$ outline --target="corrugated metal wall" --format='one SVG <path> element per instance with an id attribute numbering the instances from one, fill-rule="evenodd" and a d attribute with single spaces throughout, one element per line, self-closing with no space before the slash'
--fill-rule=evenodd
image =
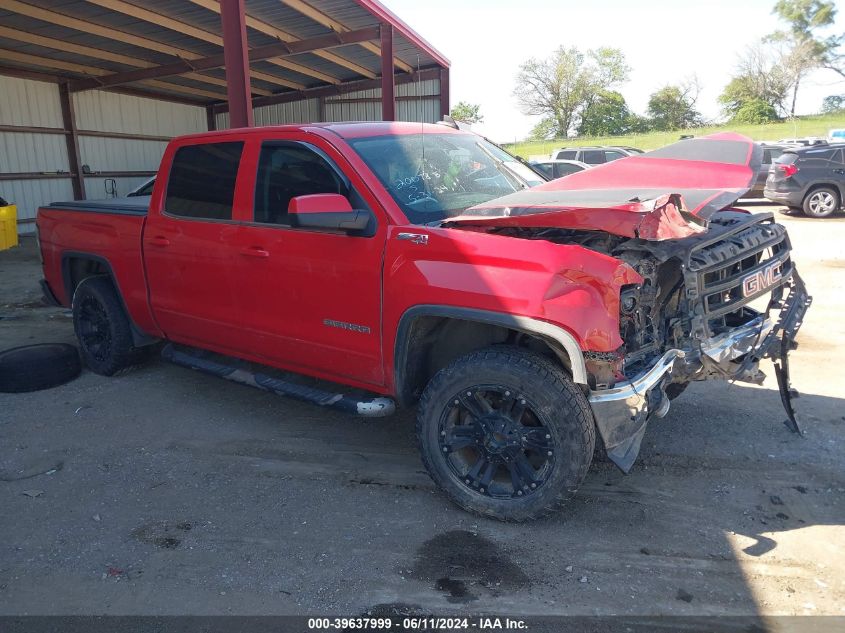
<path id="1" fill-rule="evenodd" d="M 254 121 L 256 125 L 273 125 L 325 121 L 329 122 L 346 121 L 372 121 L 381 120 L 382 115 L 381 98 L 381 88 L 357 91 L 325 99 L 325 118 L 320 118 L 320 100 L 315 98 L 288 103 L 254 108 Z M 440 83 L 437 78 L 414 83 L 396 85 L 396 110 L 397 120 L 406 121 L 437 122 L 440 118 Z M 228 113 L 220 113 L 215 116 L 217 129 L 227 129 L 229 125 Z"/>
<path id="2" fill-rule="evenodd" d="M 206 114 L 204 108 L 102 91 L 86 91 L 73 94 L 77 128 L 83 130 L 170 137 L 206 131 Z M 81 164 L 88 166 L 92 172 L 105 171 L 156 171 L 168 142 L 161 140 L 134 139 L 80 136 L 79 140 Z M 85 178 L 86 198 L 91 199 L 107 197 L 109 191 L 113 190 L 116 196 L 122 196 L 147 180 L 149 176 L 106 178 L 93 175 Z"/>
<path id="3" fill-rule="evenodd" d="M 39 127 L 62 127 L 61 110 L 57 85 L 2 76 L 2 88 L 0 92 L 0 125 Z M 25 132 L 0 132 L 0 173 L 69 171 L 65 140 L 62 135 Z M 0 196 L 18 206 L 19 218 L 33 218 L 38 205 L 57 199 L 73 197 L 70 178 L 50 178 L 29 180 L 0 180 Z M 33 230 L 32 224 L 23 224 L 18 227 L 24 232 Z"/>
<path id="4" fill-rule="evenodd" d="M 81 130 L 166 137 L 206 131 L 205 108 L 101 91 L 87 91 L 73 94 L 77 128 Z M 97 171 L 156 171 L 167 142 L 160 140 L 113 138 L 80 135 L 79 140 L 81 162 L 95 174 L 85 178 L 86 194 L 89 199 L 107 197 L 105 178 L 96 175 Z M 59 128 L 63 125 L 57 84 L 0 76 L 0 125 Z M 0 173 L 37 172 L 69 172 L 65 137 L 61 134 L 22 132 L 0 132 Z M 36 208 L 54 201 L 74 199 L 70 177 L 13 180 L 0 180 L 0 196 L 18 206 L 19 228 L 20 233 L 33 232 Z M 140 175 L 115 178 L 116 195 L 124 195 L 149 177 Z"/>
<path id="5" fill-rule="evenodd" d="M 78 130 L 166 137 L 205 131 L 207 122 L 204 108 L 95 90 L 73 94 Z M 97 171 L 156 171 L 167 141 L 147 139 L 113 138 L 80 135 L 79 139 L 81 163 L 94 172 L 85 178 L 86 194 L 89 199 L 106 197 L 106 177 L 96 175 Z M 59 128 L 63 125 L 57 84 L 0 76 L 0 125 Z M 26 132 L 0 132 L 0 173 L 33 172 L 69 172 L 69 167 L 64 135 Z M 18 206 L 21 233 L 33 232 L 35 214 L 39 206 L 55 201 L 73 199 L 71 178 L 56 177 L 20 180 L 0 180 L 0 195 Z M 433 122 L 440 119 L 439 80 L 433 80 L 396 85 L 396 112 L 398 120 Z M 381 90 L 377 88 L 326 98 L 323 107 L 324 121 L 381 120 Z M 317 122 L 321 120 L 321 102 L 316 97 L 299 101 L 255 108 L 254 115 L 256 125 Z M 123 195 L 146 180 L 148 176 L 114 177 L 116 195 Z M 217 129 L 228 128 L 228 113 L 223 113 L 216 116 Z"/>

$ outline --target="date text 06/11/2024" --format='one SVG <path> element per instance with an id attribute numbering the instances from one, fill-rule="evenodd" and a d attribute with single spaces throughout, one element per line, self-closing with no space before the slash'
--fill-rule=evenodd
<path id="1" fill-rule="evenodd" d="M 476 618 L 458 617 L 404 617 L 401 622 L 401 630 L 442 631 L 469 630 L 524 630 L 528 628 L 526 622 L 520 619 L 493 617 L 480 617 Z M 308 618 L 308 630 L 382 630 L 387 631 L 391 630 L 396 626 L 398 631 L 399 622 L 387 617 L 356 617 L 352 618 Z"/>

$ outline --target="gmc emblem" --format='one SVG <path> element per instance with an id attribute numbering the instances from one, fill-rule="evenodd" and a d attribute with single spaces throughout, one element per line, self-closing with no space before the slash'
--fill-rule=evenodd
<path id="1" fill-rule="evenodd" d="M 761 270 L 746 277 L 742 280 L 742 291 L 744 297 L 753 295 L 777 283 L 782 277 L 782 266 L 781 262 L 776 262 L 767 266 Z"/>

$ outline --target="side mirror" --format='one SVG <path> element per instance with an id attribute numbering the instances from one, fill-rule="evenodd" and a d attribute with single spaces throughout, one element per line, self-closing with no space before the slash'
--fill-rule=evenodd
<path id="1" fill-rule="evenodd" d="M 308 228 L 321 230 L 350 231 L 364 231 L 369 226 L 372 215 L 369 210 L 353 210 L 347 198 L 338 194 L 314 194 L 295 197 L 289 201 L 288 214 L 291 226 L 301 228 Z"/>

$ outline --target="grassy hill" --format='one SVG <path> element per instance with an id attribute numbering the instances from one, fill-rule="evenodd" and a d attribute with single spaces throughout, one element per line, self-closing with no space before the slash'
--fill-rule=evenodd
<path id="1" fill-rule="evenodd" d="M 774 141 L 783 138 L 814 136 L 826 137 L 831 128 L 845 128 L 845 114 L 832 115 L 802 117 L 794 120 L 760 125 L 719 125 L 672 132 L 655 132 L 646 134 L 611 137 L 585 137 L 570 139 L 560 139 L 538 142 L 531 141 L 504 145 L 508 150 L 526 158 L 537 155 L 549 155 L 554 148 L 588 145 L 623 145 L 636 147 L 646 150 L 652 150 L 678 140 L 681 134 L 705 135 L 723 131 L 731 131 L 746 135 L 755 140 L 764 141 Z"/>

